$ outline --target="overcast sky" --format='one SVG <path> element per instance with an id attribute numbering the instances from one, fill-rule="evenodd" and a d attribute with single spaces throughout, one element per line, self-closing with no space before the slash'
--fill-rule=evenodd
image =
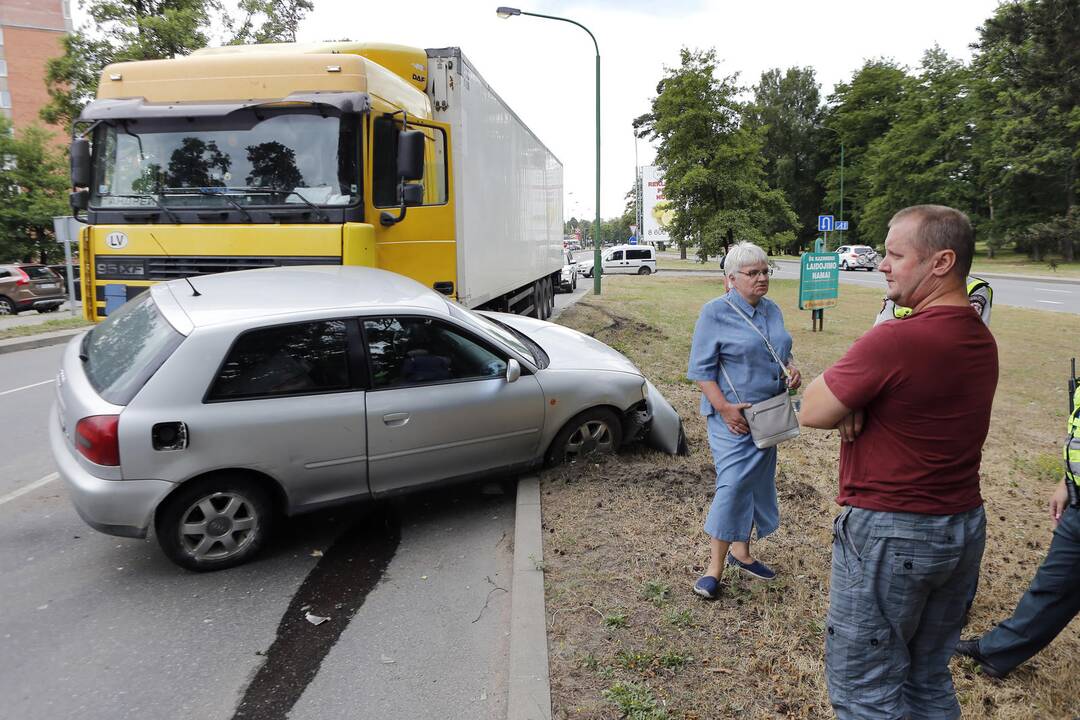
<path id="1" fill-rule="evenodd" d="M 899 3 L 876 0 L 775 0 L 771 2 L 707 0 L 538 0 L 520 9 L 570 17 L 587 26 L 596 35 L 601 55 L 602 179 L 601 210 L 606 218 L 620 213 L 634 177 L 635 144 L 630 121 L 647 110 L 665 66 L 677 66 L 680 47 L 717 48 L 724 74 L 739 73 L 742 85 L 754 85 L 764 69 L 813 66 L 825 97 L 837 82 L 847 81 L 866 58 L 888 57 L 910 67 L 917 66 L 924 51 L 936 43 L 954 57 L 970 59 L 969 45 L 977 39 L 977 28 L 997 8 L 998 0 L 908 0 Z M 569 24 L 527 17 L 498 19 L 494 10 L 499 3 L 513 4 L 515 0 L 412 0 L 393 2 L 362 0 L 314 0 L 315 9 L 300 26 L 299 41 L 338 39 L 405 44 L 422 48 L 459 46 L 488 82 L 564 164 L 565 212 L 592 218 L 594 204 L 594 47 L 585 32 Z M 655 153 L 646 141 L 638 141 L 639 164 L 648 164 Z"/>

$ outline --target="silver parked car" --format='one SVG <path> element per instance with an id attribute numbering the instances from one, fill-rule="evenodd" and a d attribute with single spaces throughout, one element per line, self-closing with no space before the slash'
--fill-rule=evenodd
<path id="1" fill-rule="evenodd" d="M 51 449 L 77 511 L 91 527 L 117 536 L 145 537 L 152 523 L 163 551 L 178 564 L 196 570 L 220 569 L 247 561 L 260 549 L 276 517 L 456 480 L 517 471 L 606 451 L 640 438 L 672 454 L 686 448 L 679 416 L 627 358 L 593 338 L 554 324 L 520 316 L 469 311 L 409 279 L 380 270 L 351 267 L 307 267 L 244 271 L 155 285 L 67 346 L 57 380 L 57 403 L 50 422 Z"/>

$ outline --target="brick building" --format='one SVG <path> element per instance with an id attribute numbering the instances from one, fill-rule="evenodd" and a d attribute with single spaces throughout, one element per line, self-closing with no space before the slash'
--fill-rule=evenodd
<path id="1" fill-rule="evenodd" d="M 47 59 L 63 54 L 62 36 L 72 31 L 70 0 L 0 0 L 0 112 L 12 119 L 16 128 L 40 122 L 39 109 L 49 101 L 44 80 Z"/>

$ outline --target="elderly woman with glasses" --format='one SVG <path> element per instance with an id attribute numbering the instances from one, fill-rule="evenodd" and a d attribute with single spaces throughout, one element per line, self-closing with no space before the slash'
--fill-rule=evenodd
<path id="1" fill-rule="evenodd" d="M 702 388 L 700 411 L 707 419 L 708 434 L 716 471 L 716 492 L 703 529 L 710 537 L 710 561 L 706 571 L 693 588 L 703 598 L 714 599 L 719 595 L 719 582 L 725 563 L 756 578 L 771 580 L 776 576 L 773 570 L 750 554 L 750 540 L 754 527 L 759 540 L 773 532 L 780 526 L 775 484 L 776 448 L 758 449 L 752 439 L 742 409 L 800 385 L 801 375 L 791 361 L 792 338 L 785 328 L 780 308 L 767 297 L 771 272 L 765 252 L 747 241 L 734 246 L 726 256 L 724 270 L 729 291 L 704 305 L 695 328 L 687 376 Z M 764 339 L 786 364 L 787 373 L 777 362 Z"/>

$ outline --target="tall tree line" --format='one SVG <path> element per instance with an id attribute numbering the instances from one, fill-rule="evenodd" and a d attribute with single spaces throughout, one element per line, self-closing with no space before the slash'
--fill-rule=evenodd
<path id="1" fill-rule="evenodd" d="M 1019 0 L 1002 5 L 980 27 L 973 59 L 966 64 L 934 46 L 926 51 L 918 68 L 908 69 L 886 58 L 868 60 L 822 101 L 813 68 L 770 69 L 750 88 L 739 87 L 737 76 L 718 77 L 715 51 L 682 50 L 679 67 L 666 69 L 649 111 L 634 122 L 640 134 L 657 142 L 657 159 L 675 215 L 670 231 L 680 245 L 697 245 L 707 257 L 735 240 L 753 240 L 775 252 L 812 248 L 817 213 L 841 214 L 840 153 L 843 145 L 843 217 L 851 227 L 844 240 L 881 247 L 891 215 L 900 208 L 919 203 L 942 203 L 967 211 L 989 253 L 1010 249 L 1040 260 L 1052 255 L 1072 262 L 1080 244 L 1080 0 Z"/>

